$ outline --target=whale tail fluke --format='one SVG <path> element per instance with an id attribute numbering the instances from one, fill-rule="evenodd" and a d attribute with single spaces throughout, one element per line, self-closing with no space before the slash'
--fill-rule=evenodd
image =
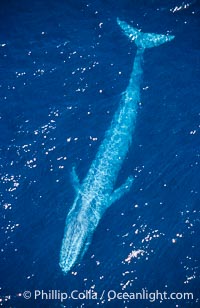
<path id="1" fill-rule="evenodd" d="M 156 47 L 167 42 L 171 41 L 176 36 L 170 35 L 166 35 L 150 33 L 144 33 L 133 27 L 132 27 L 125 22 L 120 20 L 121 19 L 117 18 L 117 22 L 118 24 L 124 32 L 125 35 L 129 37 L 129 39 L 134 40 L 138 48 L 143 48 L 141 49 Z"/>

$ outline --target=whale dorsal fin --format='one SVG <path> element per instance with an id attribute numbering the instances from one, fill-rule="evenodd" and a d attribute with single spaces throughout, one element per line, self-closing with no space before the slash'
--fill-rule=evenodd
<path id="1" fill-rule="evenodd" d="M 167 42 L 171 41 L 176 36 L 171 35 L 167 35 L 150 33 L 144 33 L 139 30 L 136 28 L 132 27 L 125 22 L 120 20 L 121 19 L 117 18 L 117 22 L 118 24 L 124 32 L 125 35 L 129 37 L 129 39 L 134 40 L 137 46 L 137 47 L 145 49 L 146 48 L 150 48 L 158 46 Z"/>

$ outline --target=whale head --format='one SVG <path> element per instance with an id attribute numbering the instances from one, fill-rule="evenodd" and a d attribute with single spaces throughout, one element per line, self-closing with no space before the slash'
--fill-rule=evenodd
<path id="1" fill-rule="evenodd" d="M 66 224 L 66 228 L 64 234 L 64 236 L 60 253 L 60 260 L 59 264 L 63 272 L 65 273 L 69 272 L 76 262 L 80 260 L 86 251 L 91 241 L 90 231 L 90 225 L 88 225 L 88 219 L 87 214 L 82 211 L 74 211 L 74 206 L 67 216 Z M 82 198 L 78 198 L 76 201 L 76 205 L 80 202 L 82 207 Z"/>

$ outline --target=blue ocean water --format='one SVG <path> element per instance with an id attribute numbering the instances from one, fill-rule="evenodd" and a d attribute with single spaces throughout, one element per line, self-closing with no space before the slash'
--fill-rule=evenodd
<path id="1" fill-rule="evenodd" d="M 1 1 L 0 10 L 0 75 L 0 100 L 0 170 L 1 222 L 0 281 L 1 305 L 11 307 L 172 307 L 199 307 L 199 286 L 200 282 L 199 267 L 200 227 L 199 222 L 200 144 L 199 140 L 200 126 L 199 84 L 200 72 L 200 6 L 198 1 L 149 1 L 119 0 L 79 1 L 65 0 L 51 1 L 32 1 Z M 72 205 L 75 193 L 70 178 L 71 169 L 74 164 L 81 180 L 85 177 L 120 101 L 120 96 L 128 84 L 136 49 L 121 32 L 116 22 L 117 17 L 135 25 L 144 32 L 170 33 L 176 36 L 173 42 L 145 52 L 143 70 L 142 99 L 132 144 L 119 176 L 117 185 L 122 184 L 131 173 L 136 179 L 131 191 L 108 209 L 96 230 L 87 253 L 68 275 L 63 275 L 59 267 L 59 255 L 67 213 Z M 110 290 L 117 292 L 141 292 L 142 288 L 149 292 L 192 292 L 195 299 L 157 300 L 116 300 L 68 299 L 63 302 L 59 300 L 23 299 L 23 292 L 27 290 L 34 294 L 34 290 L 60 290 L 64 292 L 92 290 L 101 295 L 104 289 L 106 294 Z"/>

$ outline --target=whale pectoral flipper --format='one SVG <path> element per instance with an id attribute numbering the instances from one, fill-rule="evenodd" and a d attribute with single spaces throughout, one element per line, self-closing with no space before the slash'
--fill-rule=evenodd
<path id="1" fill-rule="evenodd" d="M 72 167 L 71 176 L 73 185 L 76 192 L 78 192 L 80 189 L 80 181 L 76 172 L 75 166 Z"/>
<path id="2" fill-rule="evenodd" d="M 120 186 L 120 187 L 115 190 L 114 191 L 111 196 L 110 205 L 116 201 L 116 200 L 120 199 L 123 195 L 129 191 L 131 187 L 134 180 L 133 176 L 129 176 L 125 182 L 125 183 Z"/>

